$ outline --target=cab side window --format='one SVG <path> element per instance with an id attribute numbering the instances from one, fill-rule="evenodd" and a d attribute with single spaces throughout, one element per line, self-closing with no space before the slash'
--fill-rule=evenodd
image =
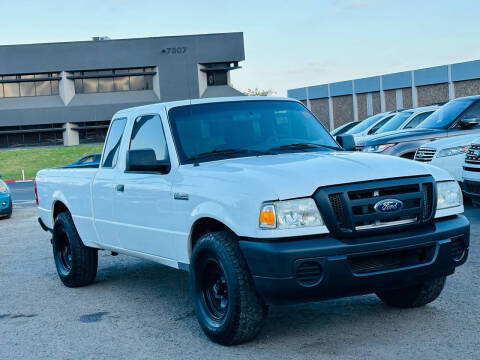
<path id="1" fill-rule="evenodd" d="M 115 168 L 118 158 L 119 150 L 122 139 L 123 134 L 126 123 L 126 118 L 122 118 L 120 119 L 114 119 L 111 124 L 107 139 L 104 146 L 104 152 L 102 166 L 104 168 Z"/>
<path id="2" fill-rule="evenodd" d="M 155 153 L 156 161 L 164 161 L 169 159 L 168 151 L 162 123 L 161 119 L 159 115 L 146 115 L 138 117 L 135 121 L 132 132 L 130 144 L 130 150 L 137 150 L 152 149 Z"/>
<path id="3" fill-rule="evenodd" d="M 429 116 L 433 113 L 433 111 L 431 112 L 427 112 L 421 113 L 414 117 L 405 127 L 405 129 L 415 128 Z"/>

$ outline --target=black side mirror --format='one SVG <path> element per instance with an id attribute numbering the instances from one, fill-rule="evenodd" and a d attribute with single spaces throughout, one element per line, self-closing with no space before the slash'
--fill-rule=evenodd
<path id="1" fill-rule="evenodd" d="M 467 127 L 471 127 L 480 124 L 480 117 L 475 115 L 470 115 L 461 119 L 461 122 L 462 126 Z"/>
<path id="2" fill-rule="evenodd" d="M 340 135 L 336 137 L 336 140 L 340 146 L 344 149 L 348 151 L 355 151 L 356 149 L 355 140 L 353 135 L 349 134 L 343 134 L 345 135 Z"/>
<path id="3" fill-rule="evenodd" d="M 126 156 L 126 171 L 151 172 L 157 172 L 165 174 L 169 172 L 171 167 L 169 159 L 161 160 L 156 159 L 155 151 L 152 149 L 142 149 L 138 150 L 128 150 Z"/>

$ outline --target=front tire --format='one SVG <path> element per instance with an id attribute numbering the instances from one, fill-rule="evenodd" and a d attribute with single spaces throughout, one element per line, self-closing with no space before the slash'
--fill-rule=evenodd
<path id="1" fill-rule="evenodd" d="M 232 233 L 226 231 L 207 233 L 199 239 L 193 251 L 190 270 L 190 278 L 191 294 L 197 318 L 203 331 L 212 341 L 224 345 L 231 345 L 246 342 L 257 336 L 263 325 L 267 312 L 267 308 L 263 301 L 257 293 L 246 263 L 239 248 L 237 240 Z"/>
<path id="2" fill-rule="evenodd" d="M 98 263 L 98 253 L 97 249 L 86 247 L 83 243 L 76 229 L 71 216 L 68 212 L 62 212 L 55 220 L 52 240 L 54 259 L 58 275 L 65 286 L 74 288 L 88 285 L 94 282 L 96 276 Z"/>
<path id="3" fill-rule="evenodd" d="M 415 285 L 399 289 L 377 293 L 377 296 L 386 304 L 393 307 L 406 308 L 420 307 L 432 302 L 438 298 L 444 287 L 446 279 L 446 277 L 441 277 L 431 280 L 427 280 Z"/>

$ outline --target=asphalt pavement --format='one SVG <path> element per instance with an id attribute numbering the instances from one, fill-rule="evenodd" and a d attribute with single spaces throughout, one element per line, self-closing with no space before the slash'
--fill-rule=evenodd
<path id="1" fill-rule="evenodd" d="M 0 220 L 0 359 L 284 359 L 480 359 L 480 210 L 467 206 L 466 213 L 472 224 L 470 259 L 450 277 L 442 294 L 436 301 L 422 308 L 402 310 L 387 307 L 373 295 L 369 295 L 286 307 L 271 307 L 264 329 L 253 342 L 233 347 L 224 347 L 211 343 L 202 332 L 194 315 L 189 296 L 187 273 L 147 261 L 121 255 L 113 257 L 106 252 L 99 252 L 99 267 L 96 283 L 83 288 L 72 289 L 64 287 L 56 275 L 48 233 L 42 231 L 36 221 L 36 207 L 15 205 L 12 219 Z"/>

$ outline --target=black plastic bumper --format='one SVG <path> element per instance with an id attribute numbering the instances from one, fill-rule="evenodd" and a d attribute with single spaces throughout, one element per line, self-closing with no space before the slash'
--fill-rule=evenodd
<path id="1" fill-rule="evenodd" d="M 9 200 L 10 202 L 9 206 L 4 208 L 1 208 L 0 211 L 0 216 L 6 216 L 12 213 L 12 204 L 11 200 Z"/>
<path id="2" fill-rule="evenodd" d="M 256 239 L 242 239 L 239 243 L 252 275 L 257 290 L 268 304 L 280 304 L 312 301 L 371 293 L 410 285 L 423 280 L 452 274 L 455 268 L 466 261 L 468 255 L 470 224 L 464 216 L 454 216 L 436 222 L 430 226 L 400 233 L 394 233 L 367 238 L 351 239 L 343 241 L 327 236 L 280 239 L 271 239 L 267 242 Z M 307 272 L 314 269 L 313 276 Z M 304 281 L 306 273 L 309 281 Z"/>

